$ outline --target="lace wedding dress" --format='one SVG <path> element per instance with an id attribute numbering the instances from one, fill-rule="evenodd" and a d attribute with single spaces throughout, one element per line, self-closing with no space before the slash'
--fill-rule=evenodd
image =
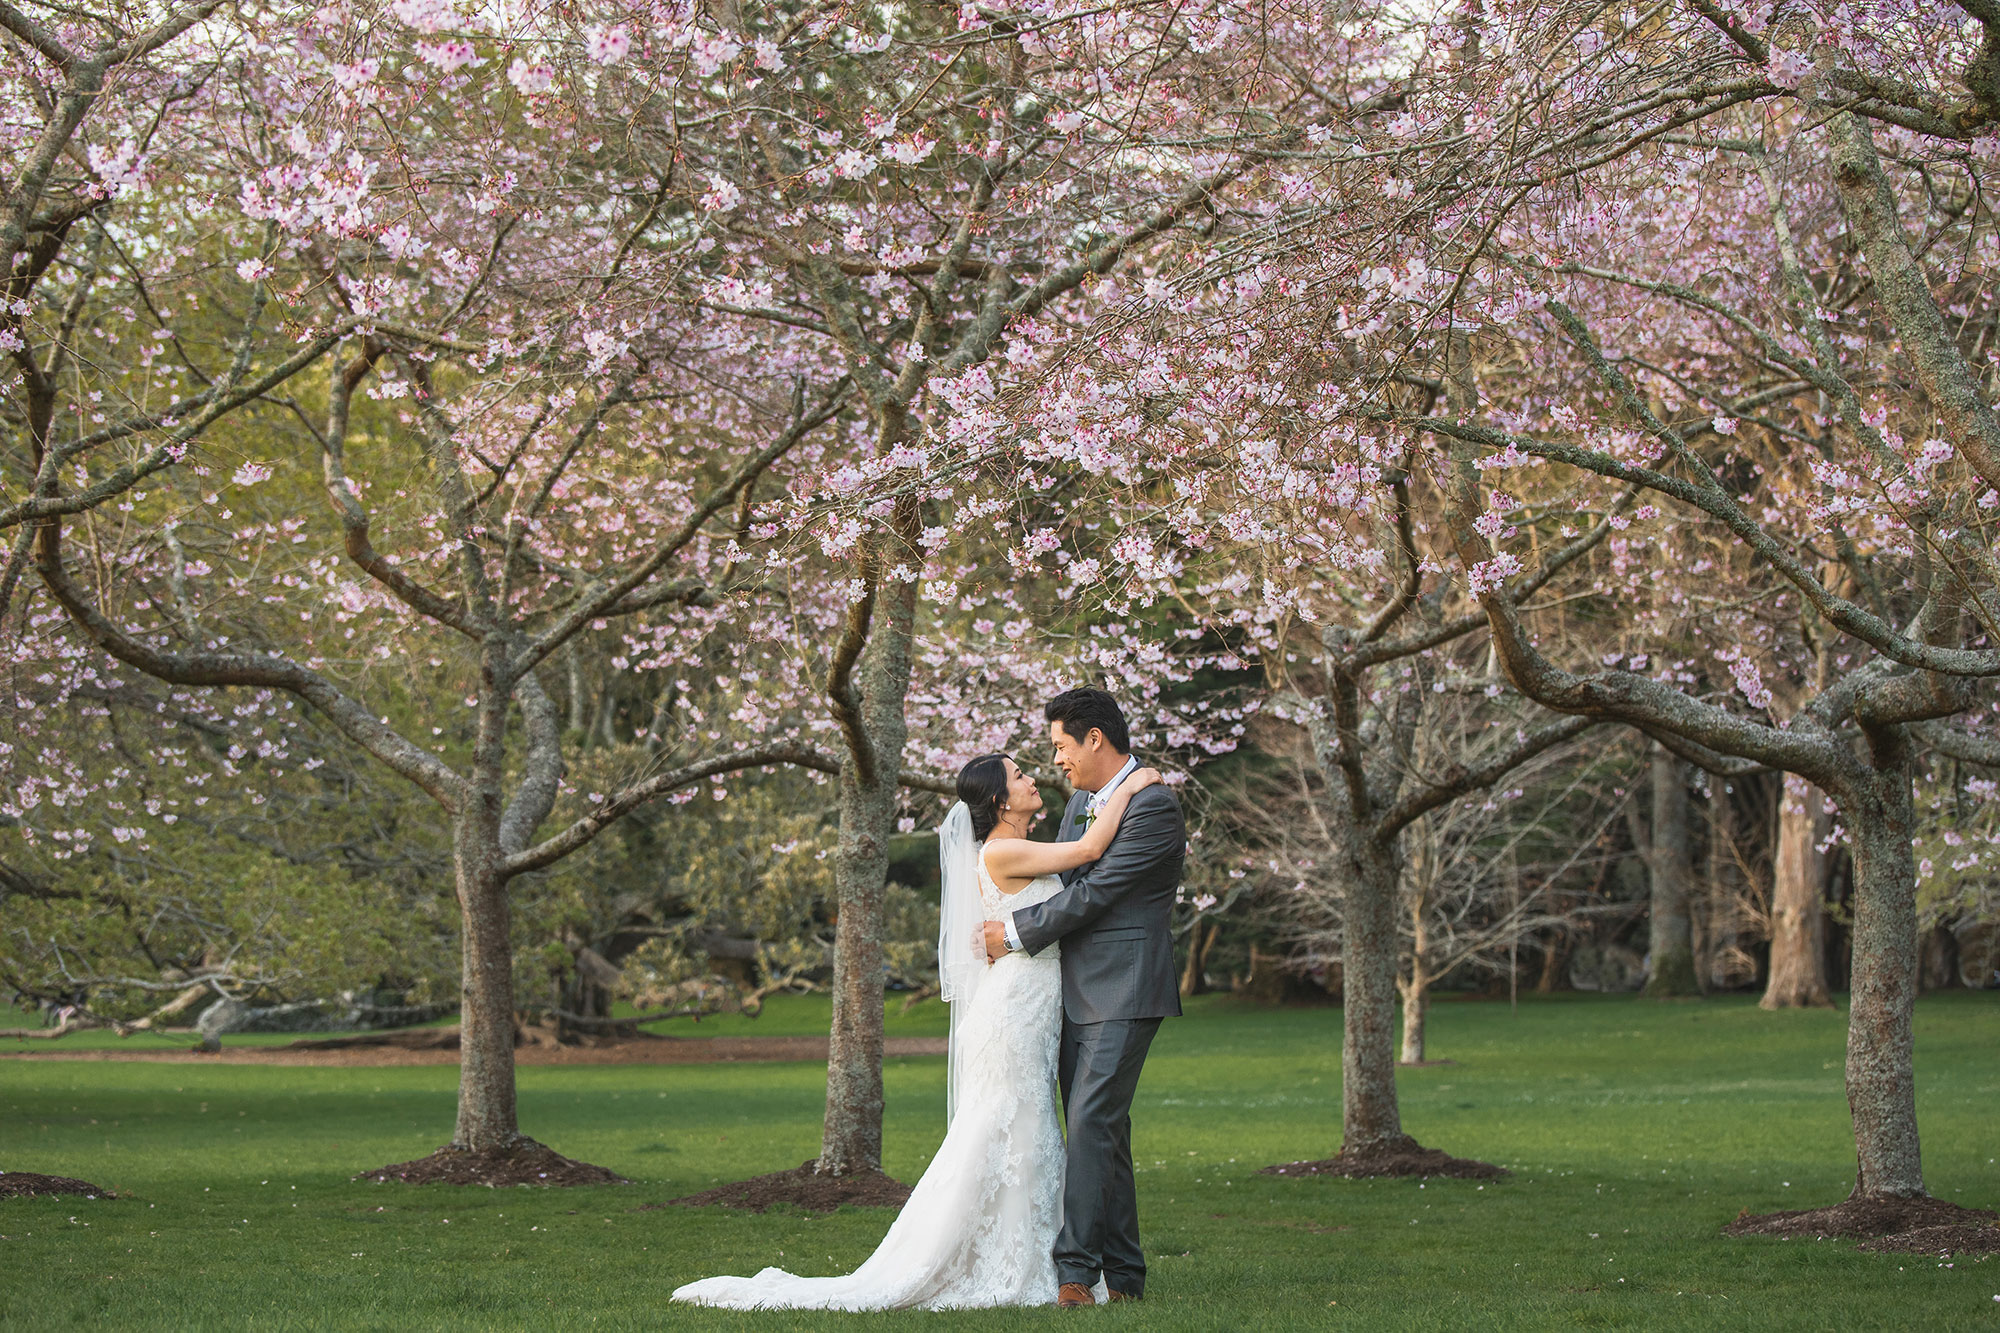
<path id="1" fill-rule="evenodd" d="M 1056 1067 L 1061 1018 L 1059 947 L 1033 957 L 1014 951 L 993 964 L 955 1027 L 952 1059 L 962 1072 L 946 1138 L 878 1248 L 859 1269 L 845 1276 L 812 1279 L 769 1266 L 752 1277 L 713 1277 L 682 1286 L 672 1294 L 675 1301 L 744 1309 L 827 1309 L 852 1311 L 900 1308 L 942 1309 L 1050 1304 L 1057 1295 L 1051 1248 L 1061 1222 L 1064 1152 L 1057 1109 Z M 979 858 L 979 894 L 987 918 L 1048 898 L 1062 886 L 1056 876 L 1039 877 L 1014 896 L 999 893 Z"/>

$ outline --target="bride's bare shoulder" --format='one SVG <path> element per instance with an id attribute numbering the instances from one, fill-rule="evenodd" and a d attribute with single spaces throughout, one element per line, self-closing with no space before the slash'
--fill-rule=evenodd
<path id="1" fill-rule="evenodd" d="M 980 851 L 981 864 L 994 888 L 1005 896 L 1012 896 L 1022 891 L 1032 879 L 1023 882 L 1015 887 L 1009 887 L 1003 880 L 1003 874 L 1008 879 L 1017 878 L 1003 872 L 996 874 L 992 865 L 987 859 L 988 853 L 998 848 L 1003 852 L 1012 845 L 1028 841 L 1017 837 L 989 838 Z"/>

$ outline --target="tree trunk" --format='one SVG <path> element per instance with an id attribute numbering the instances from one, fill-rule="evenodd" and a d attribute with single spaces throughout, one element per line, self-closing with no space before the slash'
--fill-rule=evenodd
<path id="1" fill-rule="evenodd" d="M 1960 954 L 1957 938 L 1949 927 L 1940 923 L 1924 934 L 1922 943 L 1921 986 L 1926 991 L 1955 988 L 1962 986 Z"/>
<path id="2" fill-rule="evenodd" d="M 462 913 L 462 961 L 459 1098 L 454 1143 L 461 1148 L 482 1150 L 506 1147 L 519 1137 L 516 1106 L 514 1047 L 514 996 L 507 885 L 498 873 L 499 849 L 498 829 L 472 813 L 460 818 L 454 833 L 457 891 Z"/>
<path id="3" fill-rule="evenodd" d="M 1343 915 L 1344 1024 L 1343 1041 L 1343 1152 L 1349 1152 L 1401 1141 L 1403 1137 L 1395 1081 L 1398 937 L 1397 914 L 1398 869 L 1393 851 L 1364 838 L 1351 843 L 1346 868 L 1349 877 Z"/>
<path id="4" fill-rule="evenodd" d="M 1205 922 L 1198 917 L 1192 924 L 1189 931 L 1188 955 L 1180 985 L 1180 992 L 1185 998 L 1205 993 L 1207 989 L 1204 970 L 1206 957 L 1220 930 L 1219 922 Z"/>
<path id="5" fill-rule="evenodd" d="M 588 722 L 585 708 L 583 679 L 580 659 L 575 640 L 571 639 L 563 644 L 562 653 L 567 685 L 568 730 L 579 735 L 585 732 Z"/>
<path id="6" fill-rule="evenodd" d="M 1828 855 L 1829 865 L 1826 876 L 1826 901 L 1829 911 L 1822 924 L 1826 939 L 1824 969 L 1830 989 L 1837 992 L 1849 990 L 1851 985 L 1853 940 L 1850 926 L 1854 907 L 1855 885 L 1855 869 L 1853 857 L 1847 848 L 1833 848 Z"/>
<path id="7" fill-rule="evenodd" d="M 1643 994 L 1656 997 L 1700 995 L 1701 989 L 1694 965 L 1690 900 L 1692 879 L 1690 802 L 1682 762 L 1661 747 L 1654 746 L 1651 765 L 1652 817 L 1648 856 L 1651 897 L 1650 930 L 1651 965 Z"/>
<path id="8" fill-rule="evenodd" d="M 1827 857 L 1820 849 L 1832 826 L 1822 792 L 1796 776 L 1786 776 L 1778 816 L 1778 845 L 1774 864 L 1769 982 L 1760 1007 L 1770 1010 L 1792 1007 L 1830 1007 L 1832 1003 L 1825 973 L 1824 900 Z"/>
<path id="9" fill-rule="evenodd" d="M 1402 1039 L 1400 1061 L 1405 1064 L 1421 1064 L 1425 1058 L 1425 1023 L 1427 1018 L 1429 977 L 1420 950 L 1412 960 L 1412 974 L 1407 983 L 1399 982 L 1402 993 Z"/>
<path id="10" fill-rule="evenodd" d="M 841 772 L 836 882 L 839 915 L 836 928 L 827 1096 L 818 1172 L 839 1176 L 880 1169 L 883 1107 L 884 991 L 883 908 L 902 753 L 907 739 L 906 702 L 911 675 L 917 584 L 890 576 L 879 589 L 869 640 L 859 671 L 861 711 L 873 771 L 865 776 L 852 750 Z M 897 515 L 894 533 L 907 552 L 913 545 L 917 518 L 911 501 Z"/>
<path id="11" fill-rule="evenodd" d="M 888 863 L 888 838 L 897 794 L 893 780 L 862 784 L 850 763 L 841 776 L 836 881 L 838 907 L 832 978 L 832 1012 L 823 1141 L 817 1170 L 837 1176 L 879 1169 L 882 1145 L 884 1018 L 882 914 Z"/>
<path id="12" fill-rule="evenodd" d="M 1869 735 L 1875 766 L 1851 798 L 1841 802 L 1842 821 L 1848 831 L 1854 868 L 1851 997 L 1845 1074 L 1857 1152 L 1856 1196 L 1916 1197 L 1925 1195 L 1915 1108 L 1912 1022 L 1918 974 L 1914 860 L 1910 846 L 1915 824 L 1906 740 L 1896 733 Z"/>
<path id="13" fill-rule="evenodd" d="M 1727 962 L 1737 951 L 1739 914 L 1739 885 L 1735 869 L 1735 841 L 1734 808 L 1729 783 L 1720 777 L 1710 777 L 1706 843 L 1707 865 L 1703 895 L 1706 905 L 1705 924 L 1696 941 L 1696 971 L 1704 986 L 1711 989 L 1733 989 L 1737 983 Z"/>
<path id="14" fill-rule="evenodd" d="M 1570 989 L 1567 975 L 1572 943 L 1568 930 L 1557 929 L 1546 939 L 1541 970 L 1535 986 L 1537 994 L 1551 994 L 1559 990 Z"/>
<path id="15" fill-rule="evenodd" d="M 1427 914 L 1430 873 L 1427 848 L 1421 839 L 1422 830 L 1412 828 L 1411 833 L 1419 848 L 1411 857 L 1411 878 L 1417 881 L 1415 892 L 1410 895 L 1407 906 L 1412 927 L 1411 969 L 1408 981 L 1398 980 L 1403 1002 L 1401 1063 L 1416 1064 L 1424 1060 L 1425 1027 L 1430 977 L 1427 970 Z"/>

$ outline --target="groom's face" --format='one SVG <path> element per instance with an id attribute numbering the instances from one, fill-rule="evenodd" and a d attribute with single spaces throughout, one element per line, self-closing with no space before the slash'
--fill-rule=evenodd
<path id="1" fill-rule="evenodd" d="M 1055 761 L 1074 789 L 1096 792 L 1111 779 L 1124 761 L 1105 741 L 1101 730 L 1092 727 L 1081 740 L 1071 735 L 1061 721 L 1052 721 L 1050 725 Z"/>

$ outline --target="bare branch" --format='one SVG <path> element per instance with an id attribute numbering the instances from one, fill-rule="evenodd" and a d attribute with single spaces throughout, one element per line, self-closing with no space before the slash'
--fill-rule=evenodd
<path id="1" fill-rule="evenodd" d="M 221 386 L 225 391 L 200 397 L 160 413 L 138 415 L 62 446 L 49 457 L 64 464 L 99 444 L 150 429 L 171 429 L 169 437 L 138 461 L 121 466 L 82 491 L 64 495 L 37 494 L 0 510 L 0 529 L 51 518 L 85 512 L 126 491 L 145 478 L 175 463 L 189 445 L 225 414 L 260 397 L 313 364 L 345 337 L 354 320 L 348 320 L 308 343 L 292 356 L 263 374 L 239 384 Z M 171 427 L 167 425 L 183 407 L 195 410 L 196 416 Z"/>
<path id="2" fill-rule="evenodd" d="M 1516 606 L 1523 605 L 1562 571 L 1603 542 L 1615 528 L 1614 520 L 1633 504 L 1639 491 L 1636 487 L 1626 490 L 1607 510 L 1592 529 L 1552 552 L 1530 576 L 1506 587 L 1504 595 Z M 1352 651 L 1358 665 L 1373 665 L 1423 652 L 1485 627 L 1488 621 L 1484 610 L 1477 610 L 1397 640 L 1381 640 Z"/>
<path id="3" fill-rule="evenodd" d="M 1737 17 L 1724 10 L 1711 0 L 1689 0 L 1690 6 L 1747 54 L 1752 60 L 1761 65 L 1767 62 L 1769 55 L 1768 43 L 1747 31 Z"/>
<path id="4" fill-rule="evenodd" d="M 12 33 L 41 54 L 66 75 L 77 58 L 57 36 L 11 5 L 0 0 L 0 28 Z"/>
<path id="5" fill-rule="evenodd" d="M 2000 674 L 2000 652 L 1936 647 L 1911 638 L 1880 617 L 1829 590 L 1797 556 L 1763 530 L 1713 478 L 1705 465 L 1696 460 L 1704 484 L 1691 483 L 1650 468 L 1628 465 L 1600 451 L 1520 437 L 1487 428 L 1428 416 L 1414 424 L 1460 441 L 1498 449 L 1508 446 L 1671 496 L 1723 522 L 1742 541 L 1801 591 L 1809 602 L 1833 624 L 1890 657 L 1911 666 L 1955 675 L 1984 676 Z M 1679 434 L 1659 421 L 1619 371 L 1607 363 L 1580 322 L 1574 330 L 1598 372 L 1651 432 L 1677 447 L 1676 454 L 1693 454 Z"/>
<path id="6" fill-rule="evenodd" d="M 1641 725 L 1638 729 L 1671 753 L 1713 775 L 1724 778 L 1746 776 L 1751 774 L 1770 771 L 1769 766 L 1755 761 L 1727 756 L 1669 730 Z"/>
<path id="7" fill-rule="evenodd" d="M 2000 768 L 2000 738 L 1976 735 L 1938 722 L 1918 723 L 1912 728 L 1927 746 L 1953 759 L 1985 767 Z"/>
<path id="8" fill-rule="evenodd" d="M 496 601 L 480 542 L 473 532 L 475 500 L 459 462 L 454 427 L 440 405 L 426 365 L 404 357 L 405 368 L 417 390 L 418 413 L 426 428 L 421 432 L 437 483 L 443 511 L 444 527 L 456 546 L 464 600 L 478 624 L 497 625 L 502 611 Z"/>
<path id="9" fill-rule="evenodd" d="M 1391 600 L 1372 618 L 1359 634 L 1359 643 L 1370 643 L 1379 639 L 1416 601 L 1421 592 L 1423 573 L 1412 530 L 1411 503 L 1407 473 L 1399 473 L 1392 481 L 1395 509 L 1396 549 L 1403 566 L 1403 575 Z"/>
<path id="10" fill-rule="evenodd" d="M 470 615 L 463 604 L 429 589 L 383 557 L 372 545 L 370 516 L 344 471 L 344 451 L 352 392 L 387 348 L 371 339 L 357 358 L 347 366 L 335 366 L 329 389 L 328 424 L 321 438 L 323 479 L 327 495 L 342 524 L 344 548 L 348 558 L 414 611 L 469 637 L 478 638 L 489 626 L 487 621 Z"/>
<path id="11" fill-rule="evenodd" d="M 618 819 L 661 796 L 708 778 L 755 768 L 789 765 L 838 775 L 841 762 L 800 742 L 776 742 L 709 758 L 656 774 L 609 797 L 588 815 L 541 843 L 508 856 L 501 873 L 508 877 L 544 868 L 590 842 Z M 905 772 L 899 776 L 899 784 L 950 795 L 954 786 L 946 780 Z"/>
<path id="12" fill-rule="evenodd" d="M 1478 599 L 1488 618 L 1496 658 L 1508 680 L 1528 698 L 1556 711 L 1670 732 L 1723 753 L 1744 757 L 1800 775 L 1831 791 L 1839 786 L 1857 760 L 1849 748 L 1814 719 L 1795 718 L 1791 727 L 1779 729 L 1690 697 L 1671 685 L 1629 671 L 1611 670 L 1581 676 L 1562 669 L 1543 655 L 1528 636 L 1515 602 L 1502 591 L 1487 588 Z M 1480 509 L 1474 454 L 1466 446 L 1482 429 L 1445 421 L 1438 431 L 1453 441 L 1446 495 L 1447 528 L 1460 562 L 1471 569 L 1491 558 L 1491 546 L 1472 524 Z"/>
<path id="13" fill-rule="evenodd" d="M 1379 843 L 1387 843 L 1413 820 L 1468 793 L 1490 786 L 1515 768 L 1538 755 L 1577 736 L 1599 723 L 1597 719 L 1585 716 L 1572 716 L 1553 721 L 1520 738 L 1514 745 L 1471 766 L 1455 762 L 1438 780 L 1424 784 L 1420 789 L 1405 796 L 1376 820 L 1370 835 Z"/>

